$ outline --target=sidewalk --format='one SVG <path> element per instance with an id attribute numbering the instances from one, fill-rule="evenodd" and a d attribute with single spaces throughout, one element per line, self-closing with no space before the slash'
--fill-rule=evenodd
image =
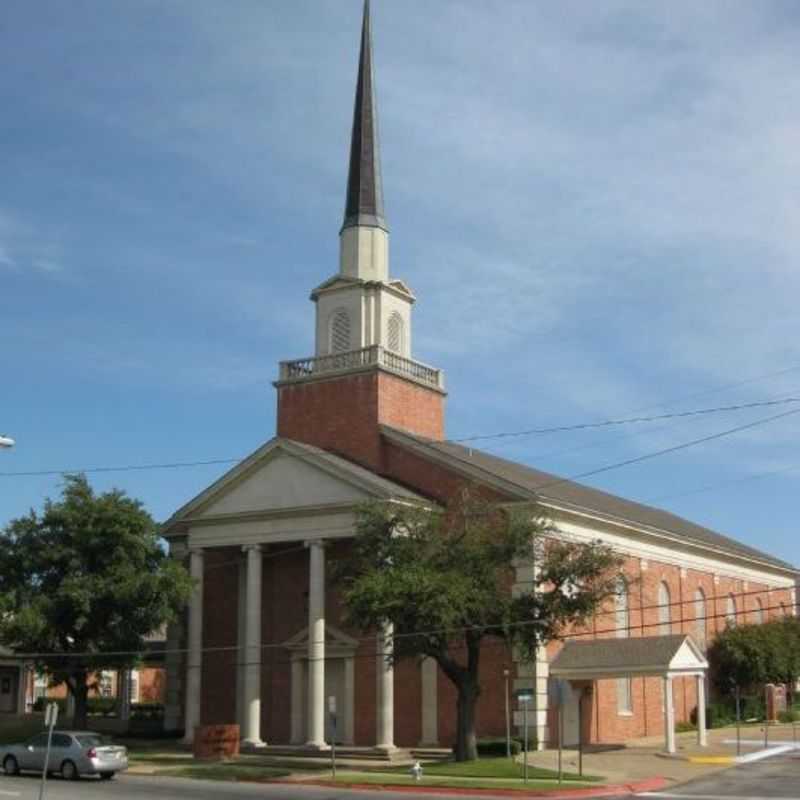
<path id="1" fill-rule="evenodd" d="M 603 776 L 606 783 L 630 783 L 658 776 L 667 780 L 669 786 L 674 786 L 733 766 L 733 759 L 736 755 L 736 728 L 727 727 L 708 731 L 708 748 L 699 748 L 694 731 L 676 735 L 678 751 L 674 756 L 663 753 L 663 737 L 651 737 L 629 741 L 617 748 L 591 748 L 583 757 L 584 774 Z M 741 727 L 742 755 L 763 749 L 764 731 L 763 725 Z M 529 754 L 529 764 L 549 769 L 558 769 L 558 751 L 548 750 Z M 769 728 L 769 745 L 793 741 L 792 725 L 774 725 Z M 563 767 L 565 771 L 576 772 L 578 768 L 578 753 L 574 750 L 564 750 Z M 800 725 L 796 732 L 800 740 Z"/>

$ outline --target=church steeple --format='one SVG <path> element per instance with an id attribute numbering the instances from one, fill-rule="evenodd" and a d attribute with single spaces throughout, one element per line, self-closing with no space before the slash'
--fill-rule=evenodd
<path id="1" fill-rule="evenodd" d="M 340 234 L 340 275 L 366 281 L 389 282 L 389 256 L 388 229 L 384 210 L 376 98 L 372 50 L 372 35 L 370 11 L 370 0 L 365 0 L 362 27 L 358 73 L 354 109 L 348 179 L 344 219 Z"/>
<path id="2" fill-rule="evenodd" d="M 370 12 L 370 0 L 365 0 L 362 29 L 357 83 L 354 108 L 348 181 L 343 229 L 352 226 L 373 226 L 388 230 L 384 212 L 377 111 L 375 95 Z"/>

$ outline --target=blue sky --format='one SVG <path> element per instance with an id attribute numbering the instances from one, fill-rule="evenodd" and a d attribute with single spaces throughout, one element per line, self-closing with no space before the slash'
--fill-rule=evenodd
<path id="1" fill-rule="evenodd" d="M 373 0 L 375 49 L 387 211 L 392 231 L 392 272 L 415 288 L 415 356 L 447 370 L 449 436 L 457 437 L 664 411 L 800 396 L 800 225 L 800 10 L 793 2 L 531 2 L 527 0 Z M 359 0 L 73 0 L 12 0 L 4 3 L 0 35 L 0 430 L 17 438 L 16 449 L 0 452 L 0 472 L 231 458 L 245 455 L 274 434 L 276 362 L 313 352 L 313 308 L 307 292 L 336 270 L 361 11 Z M 669 456 L 599 475 L 595 486 L 664 507 L 797 563 L 800 415 Z M 771 415 L 764 409 L 607 431 L 525 437 L 486 443 L 487 450 L 569 476 Z M 161 520 L 223 472 L 217 467 L 93 475 L 94 485 L 124 487 Z M 58 477 L 0 477 L 0 524 L 60 492 Z"/>

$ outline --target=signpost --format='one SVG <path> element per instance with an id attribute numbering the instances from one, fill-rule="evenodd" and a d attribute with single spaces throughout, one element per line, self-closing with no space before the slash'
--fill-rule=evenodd
<path id="1" fill-rule="evenodd" d="M 328 697 L 328 708 L 331 724 L 331 755 L 332 777 L 335 782 L 336 778 L 336 746 L 337 710 L 336 696 L 332 695 Z"/>
<path id="2" fill-rule="evenodd" d="M 49 765 L 49 761 L 53 731 L 57 721 L 59 708 L 57 703 L 48 703 L 45 715 L 45 725 L 48 729 L 48 737 L 39 795 L 39 800 L 43 800 L 45 793 L 46 781 Z"/>
<path id="3" fill-rule="evenodd" d="M 560 785 L 563 781 L 563 749 L 564 727 L 564 707 L 571 694 L 571 690 L 568 682 L 562 679 L 555 679 L 550 682 L 549 689 L 549 701 L 557 708 L 558 744 L 558 781 Z"/>
<path id="4" fill-rule="evenodd" d="M 520 689 L 515 691 L 515 696 L 518 702 L 523 705 L 524 733 L 524 782 L 528 784 L 528 705 L 533 698 L 533 689 Z"/>
<path id="5" fill-rule="evenodd" d="M 740 693 L 740 689 L 738 685 L 735 685 L 736 718 L 737 753 L 737 757 L 741 755 L 741 712 Z"/>

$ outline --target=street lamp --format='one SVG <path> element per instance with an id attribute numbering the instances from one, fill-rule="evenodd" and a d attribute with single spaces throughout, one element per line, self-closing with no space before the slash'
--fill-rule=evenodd
<path id="1" fill-rule="evenodd" d="M 503 673 L 505 684 L 505 711 L 506 733 L 506 744 L 507 758 L 511 759 L 510 728 L 509 703 L 509 680 L 510 672 L 508 668 L 504 666 Z"/>
<path id="2" fill-rule="evenodd" d="M 10 448 L 15 445 L 15 441 L 11 438 L 4 435 L 0 435 L 0 448 Z"/>

